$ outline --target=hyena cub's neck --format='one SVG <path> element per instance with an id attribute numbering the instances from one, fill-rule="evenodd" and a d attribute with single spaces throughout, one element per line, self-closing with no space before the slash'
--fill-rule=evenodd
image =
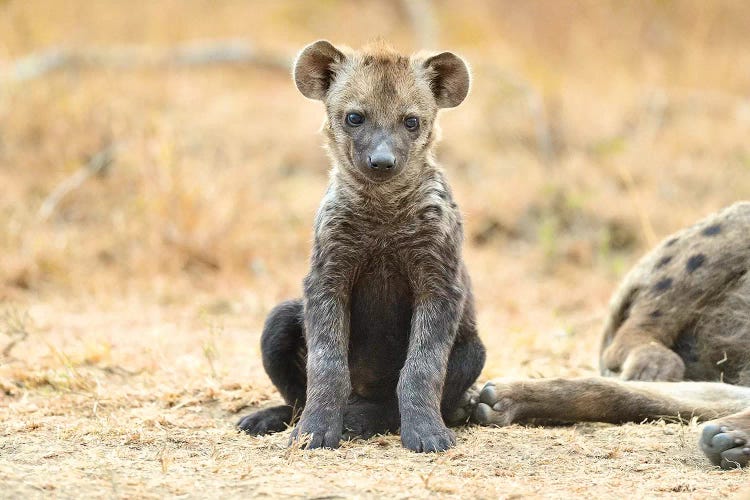
<path id="1" fill-rule="evenodd" d="M 343 168 L 335 161 L 331 173 L 330 189 L 340 203 L 362 208 L 369 207 L 376 207 L 381 210 L 394 211 L 415 205 L 432 195 L 439 194 L 444 198 L 451 198 L 442 170 L 434 163 L 424 158 L 419 167 L 414 169 L 413 176 L 406 172 L 386 183 L 373 183 L 353 175 L 347 168 Z"/>

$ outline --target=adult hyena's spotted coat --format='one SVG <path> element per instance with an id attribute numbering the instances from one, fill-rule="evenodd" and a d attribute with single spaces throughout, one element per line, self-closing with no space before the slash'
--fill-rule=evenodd
<path id="1" fill-rule="evenodd" d="M 619 378 L 551 379 L 489 382 L 480 393 L 480 401 L 474 413 L 474 420 L 482 424 L 505 425 L 516 422 L 551 422 L 600 421 L 616 423 L 673 416 L 689 419 L 695 416 L 702 420 L 717 419 L 704 425 L 700 446 L 713 464 L 726 468 L 745 466 L 750 458 L 750 274 L 750 203 L 742 202 L 731 206 L 669 237 L 639 261 L 624 279 L 612 298 L 604 329 L 600 360 L 602 374 Z"/>

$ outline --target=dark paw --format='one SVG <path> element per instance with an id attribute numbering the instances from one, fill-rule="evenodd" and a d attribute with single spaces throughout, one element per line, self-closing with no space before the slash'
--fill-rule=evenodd
<path id="1" fill-rule="evenodd" d="M 644 381 L 679 381 L 683 380 L 685 369 L 684 363 L 680 356 L 660 344 L 652 343 L 639 346 L 631 350 L 623 364 L 621 378 L 625 380 Z"/>
<path id="2" fill-rule="evenodd" d="M 240 430 L 252 435 L 263 435 L 285 430 L 292 421 L 293 413 L 293 408 L 290 406 L 277 406 L 260 410 L 241 418 L 237 425 Z"/>
<path id="3" fill-rule="evenodd" d="M 475 410 L 479 400 L 479 392 L 476 386 L 472 386 L 462 395 L 456 407 L 452 410 L 444 415 L 445 422 L 449 426 L 459 426 L 467 423 Z"/>
<path id="4" fill-rule="evenodd" d="M 398 429 L 398 416 L 396 408 L 392 410 L 386 406 L 389 403 L 374 403 L 367 402 L 363 403 L 356 403 L 348 405 L 344 411 L 343 428 L 343 438 L 347 440 L 358 439 L 368 439 L 376 435 L 394 432 Z"/>
<path id="5" fill-rule="evenodd" d="M 515 421 L 519 408 L 519 404 L 514 396 L 516 395 L 512 381 L 505 381 L 500 380 L 487 382 L 479 394 L 479 401 L 472 415 L 472 421 L 478 424 L 488 426 L 506 426 L 511 424 Z"/>
<path id="6" fill-rule="evenodd" d="M 719 421 L 715 422 L 710 422 L 704 425 L 699 443 L 702 450 L 713 464 L 719 466 L 723 469 L 733 469 L 745 467 L 750 459 L 750 445 L 748 442 L 748 435 L 743 431 L 731 428 Z"/>
<path id="7" fill-rule="evenodd" d="M 401 433 L 401 440 L 404 447 L 416 452 L 423 452 L 427 453 L 444 451 L 454 446 L 456 441 L 455 434 L 441 422 L 432 424 L 422 424 L 402 426 Z"/>
<path id="8" fill-rule="evenodd" d="M 327 448 L 338 448 L 342 435 L 342 427 L 340 423 L 337 425 L 329 419 L 312 416 L 307 417 L 303 414 L 299 422 L 292 432 L 289 443 L 290 446 L 298 446 L 304 449 Z"/>

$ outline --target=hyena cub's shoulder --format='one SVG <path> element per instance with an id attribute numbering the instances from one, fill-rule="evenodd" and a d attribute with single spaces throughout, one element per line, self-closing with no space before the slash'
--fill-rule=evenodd
<path id="1" fill-rule="evenodd" d="M 687 319 L 701 311 L 705 305 L 719 300 L 721 296 L 731 291 L 750 266 L 750 202 L 739 202 L 711 215 L 691 226 L 681 230 L 663 240 L 659 245 L 641 259 L 625 277 L 611 300 L 609 316 L 605 328 L 605 341 L 612 336 L 623 321 L 635 314 L 644 315 L 643 320 L 653 322 L 669 316 L 672 322 L 681 323 L 679 317 Z"/>

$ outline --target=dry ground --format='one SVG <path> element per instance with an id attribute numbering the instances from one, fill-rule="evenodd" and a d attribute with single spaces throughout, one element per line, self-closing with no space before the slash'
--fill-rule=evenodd
<path id="1" fill-rule="evenodd" d="M 326 159 L 319 145 L 320 106 L 299 96 L 286 72 L 272 66 L 73 68 L 22 82 L 9 79 L 13 61 L 47 48 L 104 49 L 130 44 L 159 48 L 201 39 L 241 38 L 285 59 L 307 42 L 322 37 L 356 46 L 379 35 L 408 51 L 418 46 L 402 2 L 140 1 L 126 2 L 0 0 L 0 161 L 0 497 L 161 497 L 165 496 L 462 497 L 716 498 L 739 495 L 748 482 L 745 471 L 715 471 L 696 450 L 697 426 L 666 423 L 621 426 L 585 425 L 556 428 L 470 428 L 459 432 L 457 448 L 435 456 L 405 452 L 394 435 L 345 445 L 336 451 L 303 452 L 285 448 L 288 433 L 258 439 L 234 433 L 233 424 L 241 414 L 278 398 L 259 365 L 258 339 L 264 315 L 278 301 L 298 294 L 309 250 L 311 218 L 326 184 Z M 475 283 L 480 325 L 490 356 L 482 378 L 595 374 L 599 327 L 610 291 L 639 254 L 668 233 L 750 193 L 750 44 L 747 38 L 750 8 L 742 1 L 586 2 L 435 1 L 438 46 L 462 52 L 474 66 L 474 88 L 465 105 L 442 116 L 444 138 L 439 153 L 467 220 L 466 258 Z M 98 153 L 113 150 L 114 164 L 64 197 L 47 216 L 38 211 L 51 192 Z"/>

